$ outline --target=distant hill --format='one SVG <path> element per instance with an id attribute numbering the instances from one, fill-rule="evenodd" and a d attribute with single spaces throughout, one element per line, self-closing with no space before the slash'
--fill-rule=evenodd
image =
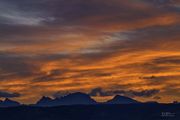
<path id="1" fill-rule="evenodd" d="M 20 103 L 9 99 L 7 97 L 4 101 L 0 101 L 0 107 L 13 107 L 20 106 Z"/>
<path id="2" fill-rule="evenodd" d="M 141 103 L 131 98 L 123 96 L 118 95 L 117 94 L 114 98 L 106 102 L 106 104 L 132 104 Z"/>

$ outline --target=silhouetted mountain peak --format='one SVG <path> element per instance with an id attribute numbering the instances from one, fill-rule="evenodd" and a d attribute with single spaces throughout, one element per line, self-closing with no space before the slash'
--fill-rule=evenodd
<path id="1" fill-rule="evenodd" d="M 51 101 L 53 100 L 49 97 L 44 96 L 39 100 L 42 101 Z"/>
<path id="2" fill-rule="evenodd" d="M 0 102 L 1 103 L 0 107 L 10 107 L 19 106 L 20 104 L 21 103 L 8 99 L 10 98 L 6 98 L 5 100 Z"/>
<path id="3" fill-rule="evenodd" d="M 82 104 L 94 104 L 97 102 L 91 98 L 89 95 L 88 95 L 84 93 L 79 92 L 75 93 L 72 93 L 63 97 L 57 99 L 55 100 L 60 100 L 58 101 L 62 103 L 61 104 L 67 105 Z"/>
<path id="4" fill-rule="evenodd" d="M 106 102 L 109 104 L 126 104 L 139 103 L 139 102 L 131 98 L 124 96 L 118 95 L 117 94 L 114 98 Z"/>
<path id="5" fill-rule="evenodd" d="M 13 101 L 8 98 L 5 98 L 4 102 L 11 102 Z"/>
<path id="6" fill-rule="evenodd" d="M 17 102 L 12 100 L 8 98 L 7 98 L 2 102 L 7 103 L 19 103 Z"/>
<path id="7" fill-rule="evenodd" d="M 40 105 L 47 105 L 49 104 L 54 100 L 49 97 L 44 96 L 35 104 Z"/>
<path id="8" fill-rule="evenodd" d="M 180 102 L 176 101 L 171 102 L 174 104 L 180 104 Z"/>
<path id="9" fill-rule="evenodd" d="M 118 99 L 116 100 L 121 99 L 132 99 L 130 98 L 125 96 L 117 95 L 112 99 Z"/>

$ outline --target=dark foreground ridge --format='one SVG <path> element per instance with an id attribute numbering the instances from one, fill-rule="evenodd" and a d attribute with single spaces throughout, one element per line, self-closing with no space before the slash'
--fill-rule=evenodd
<path id="1" fill-rule="evenodd" d="M 111 105 L 75 105 L 69 106 L 49 107 L 41 107 L 23 106 L 8 108 L 0 108 L 0 119 L 3 120 L 180 120 L 180 105 L 178 104 L 149 104 L 145 103 L 147 104 L 131 104 Z"/>

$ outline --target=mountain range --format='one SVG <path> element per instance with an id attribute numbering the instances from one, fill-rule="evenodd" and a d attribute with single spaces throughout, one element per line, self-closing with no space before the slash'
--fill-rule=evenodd
<path id="1" fill-rule="evenodd" d="M 48 97 L 43 97 L 34 105 L 39 106 L 53 106 L 68 105 L 87 105 L 96 104 L 98 103 L 94 100 L 88 95 L 83 93 L 77 92 L 78 93 L 73 93 L 63 97 L 59 98 L 52 99 Z"/>
<path id="2" fill-rule="evenodd" d="M 132 104 L 141 103 L 137 101 L 131 98 L 130 98 L 123 96 L 117 95 L 112 99 L 108 101 L 103 103 L 99 103 L 97 102 L 88 95 L 84 93 L 76 92 L 78 93 L 73 93 L 63 97 L 59 98 L 51 99 L 53 98 L 45 97 L 44 96 L 34 105 L 37 106 L 43 106 L 41 107 L 53 106 L 70 105 L 87 105 L 104 104 Z"/>
<path id="3" fill-rule="evenodd" d="M 48 107 L 59 106 L 61 106 L 66 105 L 64 106 L 71 105 L 88 105 L 105 104 L 135 104 L 140 103 L 140 102 L 131 98 L 124 96 L 117 95 L 113 98 L 110 100 L 106 102 L 100 103 L 97 102 L 93 99 L 87 94 L 79 92 L 77 92 L 58 98 L 51 99 L 53 98 L 43 96 L 40 100 L 36 103 L 30 106 Z M 15 101 L 11 100 L 7 98 L 3 101 L 0 101 L 0 107 L 13 107 L 21 105 L 21 104 Z"/>

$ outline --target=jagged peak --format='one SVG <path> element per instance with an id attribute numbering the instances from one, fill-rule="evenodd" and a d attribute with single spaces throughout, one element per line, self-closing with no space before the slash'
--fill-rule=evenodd
<path id="1" fill-rule="evenodd" d="M 16 102 L 8 98 L 4 98 L 6 99 L 2 102 Z"/>
<path id="2" fill-rule="evenodd" d="M 117 95 L 115 96 L 113 96 L 115 97 L 110 100 L 106 102 L 112 104 L 124 104 L 135 103 L 139 103 L 139 102 L 131 98 L 125 96 Z"/>
<path id="3" fill-rule="evenodd" d="M 15 105 L 20 105 L 20 103 L 16 101 L 12 100 L 8 98 L 4 98 L 6 99 L 3 101 L 2 100 L 2 104 L 6 104 L 8 106 L 15 106 L 13 105 L 17 106 Z"/>
<path id="4" fill-rule="evenodd" d="M 116 97 L 115 95 L 113 99 L 123 99 L 121 98 L 128 99 L 133 99 L 125 96 L 120 95 L 116 95 Z"/>
<path id="5" fill-rule="evenodd" d="M 51 98 L 46 96 L 42 96 L 40 100 L 53 100 Z"/>
<path id="6" fill-rule="evenodd" d="M 42 96 L 39 100 L 38 102 L 37 100 L 37 104 L 45 102 L 49 102 L 54 100 L 53 99 L 49 97 L 45 96 Z"/>

